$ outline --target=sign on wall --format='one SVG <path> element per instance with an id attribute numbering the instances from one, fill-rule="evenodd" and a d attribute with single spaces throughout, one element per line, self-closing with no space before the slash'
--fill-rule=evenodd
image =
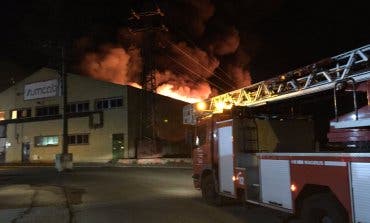
<path id="1" fill-rule="evenodd" d="M 58 80 L 56 79 L 52 79 L 54 80 L 50 80 L 41 82 L 37 82 L 30 84 L 26 84 L 24 88 L 24 100 L 38 99 L 41 98 L 53 97 L 58 95 Z"/>

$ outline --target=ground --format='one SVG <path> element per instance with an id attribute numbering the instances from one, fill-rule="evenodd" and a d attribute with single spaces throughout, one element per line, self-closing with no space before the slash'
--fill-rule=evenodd
<path id="1" fill-rule="evenodd" d="M 76 168 L 71 172 L 59 174 L 51 167 L 39 167 L 5 168 L 0 167 L 0 223 L 42 223 L 47 222 L 60 223 L 80 223 L 121 222 L 134 223 L 138 222 L 179 223 L 194 222 L 205 223 L 210 222 L 215 223 L 220 222 L 234 223 L 238 222 L 257 223 L 277 223 L 282 222 L 286 215 L 276 211 L 256 206 L 245 207 L 235 204 L 231 204 L 221 207 L 210 206 L 204 203 L 201 199 L 200 191 L 193 189 L 190 169 L 176 168 L 100 167 L 86 167 Z"/>

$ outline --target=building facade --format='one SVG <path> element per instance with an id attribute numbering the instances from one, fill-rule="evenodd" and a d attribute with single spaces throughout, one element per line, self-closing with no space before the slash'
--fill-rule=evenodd
<path id="1" fill-rule="evenodd" d="M 68 84 L 68 103 L 67 107 L 68 127 L 68 146 L 75 162 L 107 162 L 113 159 L 130 158 L 137 157 L 142 131 L 140 123 L 143 118 L 141 114 L 143 91 L 130 86 L 113 84 L 74 74 L 68 74 L 67 78 Z M 63 99 L 61 95 L 60 77 L 55 69 L 43 68 L 27 78 L 15 84 L 6 90 L 0 93 L 0 149 L 2 162 L 53 162 L 56 154 L 61 153 L 63 125 L 62 126 Z M 156 139 L 158 147 L 155 151 L 157 155 L 165 155 L 188 154 L 185 144 L 185 130 L 182 124 L 182 108 L 186 103 L 155 94 L 155 125 Z"/>

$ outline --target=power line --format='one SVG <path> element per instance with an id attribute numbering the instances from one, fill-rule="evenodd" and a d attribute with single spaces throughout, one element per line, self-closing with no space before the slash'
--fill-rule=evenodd
<path id="1" fill-rule="evenodd" d="M 177 49 L 180 52 L 184 55 L 188 57 L 189 59 L 197 64 L 201 67 L 206 71 L 209 73 L 215 74 L 213 73 L 215 72 L 213 72 L 207 68 L 202 64 L 196 60 L 190 55 L 175 44 L 167 40 L 165 41 L 167 42 Z M 217 75 L 213 75 L 216 77 L 220 80 L 227 85 L 232 88 L 234 88 L 236 87 L 227 82 Z"/>
<path id="2" fill-rule="evenodd" d="M 226 92 L 225 89 L 224 89 L 216 84 L 210 81 L 206 78 L 192 70 L 189 67 L 178 61 L 174 58 L 168 55 L 166 55 L 167 57 L 177 64 L 193 74 L 197 76 L 201 79 L 213 86 L 220 90 L 221 90 L 225 92 Z"/>
<path id="3" fill-rule="evenodd" d="M 213 83 L 206 78 L 192 70 L 189 67 L 178 61 L 174 58 L 167 54 L 166 55 L 167 57 L 180 66 L 181 66 L 188 71 L 197 76 L 211 85 L 212 85 L 218 89 L 224 91 L 222 92 L 226 92 L 226 90 L 214 83 Z"/>
<path id="4" fill-rule="evenodd" d="M 197 47 L 198 48 L 196 44 L 185 34 L 186 33 L 182 31 L 179 29 L 174 28 L 176 27 L 171 28 L 176 31 L 185 38 L 187 42 L 192 43 L 190 44 L 194 47 Z M 230 76 L 230 74 L 229 74 L 220 67 L 219 66 L 215 69 L 218 69 L 232 82 L 232 86 L 230 85 L 228 85 L 232 87 L 232 88 L 236 88 L 236 84 L 232 78 Z M 214 76 L 215 76 L 220 79 L 221 77 L 216 72 L 216 70 L 214 72 Z"/>
<path id="5" fill-rule="evenodd" d="M 231 79 L 230 74 L 225 71 L 224 71 L 219 65 L 216 69 L 220 70 L 225 76 L 226 74 L 226 78 L 227 77 L 232 81 L 235 86 L 236 84 L 232 78 Z"/>

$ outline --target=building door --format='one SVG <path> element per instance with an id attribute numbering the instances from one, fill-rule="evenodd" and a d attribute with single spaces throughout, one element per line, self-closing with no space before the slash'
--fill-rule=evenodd
<path id="1" fill-rule="evenodd" d="M 0 163 L 4 163 L 5 162 L 6 144 L 6 138 L 0 138 Z"/>
<path id="2" fill-rule="evenodd" d="M 117 160 L 123 158 L 124 158 L 124 134 L 113 134 L 112 137 L 112 154 L 113 160 Z"/>
<path id="3" fill-rule="evenodd" d="M 30 144 L 28 143 L 22 143 L 22 163 L 26 163 L 29 162 L 30 154 Z"/>
<path id="4" fill-rule="evenodd" d="M 0 163 L 4 163 L 5 162 L 6 148 L 6 125 L 0 125 Z M 0 112 L 0 121 L 2 117 L 1 114 L 3 112 Z"/>

